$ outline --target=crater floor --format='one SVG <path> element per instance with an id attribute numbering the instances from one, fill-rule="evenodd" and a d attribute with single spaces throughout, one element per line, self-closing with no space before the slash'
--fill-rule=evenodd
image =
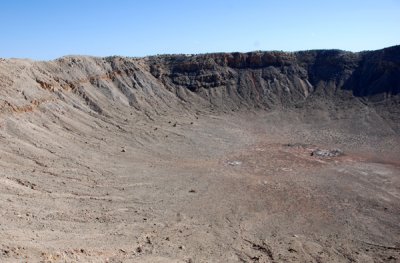
<path id="1" fill-rule="evenodd" d="M 17 114 L 2 119 L 0 133 L 0 214 L 0 261 L 5 262 L 76 262 L 369 262 L 398 262 L 400 258 L 400 178 L 399 137 L 395 133 L 379 136 L 379 127 L 374 131 L 353 130 L 357 126 L 352 119 L 310 121 L 296 111 L 244 112 L 212 114 L 208 112 L 168 115 L 148 119 L 127 114 L 123 121 L 96 118 L 71 110 L 52 114 L 40 112 Z M 331 149 L 340 148 L 345 155 L 326 158 L 310 155 L 316 149 Z"/>

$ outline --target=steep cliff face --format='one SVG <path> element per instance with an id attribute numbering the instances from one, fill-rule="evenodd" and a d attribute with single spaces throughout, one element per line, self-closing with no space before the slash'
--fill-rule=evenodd
<path id="1" fill-rule="evenodd" d="M 266 109 L 304 105 L 320 100 L 336 101 L 362 98 L 363 102 L 370 101 L 382 103 L 391 103 L 391 107 L 398 107 L 398 95 L 400 91 L 400 45 L 376 51 L 354 53 L 337 50 L 320 50 L 288 53 L 278 52 L 222 53 L 198 55 L 169 55 L 148 57 L 140 59 L 116 57 L 101 58 L 85 57 L 66 57 L 50 62 L 37 62 L 18 60 L 0 60 L 1 111 L 30 111 L 44 103 L 59 100 L 103 114 L 110 114 L 110 109 L 116 105 L 129 107 L 139 112 L 164 112 L 170 109 L 184 109 L 189 110 L 206 107 L 234 110 L 240 108 L 261 108 Z"/>
<path id="2" fill-rule="evenodd" d="M 314 90 L 308 79 L 307 70 L 296 64 L 294 54 L 273 52 L 269 53 L 256 52 L 244 54 L 239 53 L 227 54 L 215 54 L 195 56 L 163 57 L 154 57 L 149 59 L 151 73 L 165 85 L 170 90 L 188 89 L 209 103 L 218 107 L 239 107 L 244 105 L 250 107 L 272 107 L 277 104 L 291 104 L 304 99 Z"/>
<path id="3" fill-rule="evenodd" d="M 396 46 L 372 52 L 365 52 L 361 53 L 361 59 L 358 64 L 358 66 L 351 76 L 351 77 L 345 84 L 345 88 L 352 90 L 355 96 L 372 96 L 377 95 L 381 98 L 387 96 L 396 95 L 400 93 L 400 47 Z"/>
<path id="4" fill-rule="evenodd" d="M 400 82 L 400 65 L 399 60 L 400 48 L 398 46 L 377 51 L 354 53 L 337 50 L 321 50 L 290 53 L 280 52 L 261 52 L 222 54 L 210 54 L 194 56 L 173 56 L 151 57 L 148 61 L 152 75 L 163 83 L 170 90 L 187 89 L 214 104 L 219 105 L 222 100 L 224 105 L 240 105 L 244 104 L 269 108 L 278 105 L 290 106 L 306 100 L 309 96 L 321 94 L 328 95 L 333 99 L 339 94 L 343 94 L 350 90 L 350 95 L 381 100 L 399 93 Z"/>

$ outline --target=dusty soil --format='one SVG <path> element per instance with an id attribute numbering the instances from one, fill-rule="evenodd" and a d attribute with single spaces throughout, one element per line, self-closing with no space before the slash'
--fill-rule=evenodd
<path id="1" fill-rule="evenodd" d="M 205 112 L 159 117 L 150 121 L 127 114 L 127 119 L 120 123 L 105 122 L 97 118 L 79 115 L 79 110 L 72 110 L 53 113 L 53 117 L 40 113 L 16 114 L 2 120 L 0 140 L 1 145 L 0 218 L 1 262 L 8 262 L 292 262 L 397 262 L 400 258 L 400 161 L 398 153 L 399 138 L 395 136 L 358 138 L 343 127 L 345 123 L 323 122 L 309 126 L 294 112 L 260 112 L 211 115 Z M 323 149 L 340 148 L 346 155 L 333 158 L 317 158 L 310 153 L 317 148 Z"/>

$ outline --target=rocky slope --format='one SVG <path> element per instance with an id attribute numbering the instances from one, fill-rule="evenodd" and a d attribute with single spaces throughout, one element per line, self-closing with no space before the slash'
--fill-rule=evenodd
<path id="1" fill-rule="evenodd" d="M 4 60 L 0 61 L 1 111 L 28 111 L 46 102 L 57 100 L 73 103 L 78 99 L 83 100 L 90 109 L 99 113 L 105 113 L 110 110 L 101 105 L 119 104 L 129 106 L 138 111 L 161 112 L 169 108 L 182 107 L 188 109 L 206 107 L 212 107 L 222 110 L 234 110 L 240 108 L 256 108 L 271 109 L 279 107 L 298 107 L 316 100 L 347 101 L 356 98 L 364 103 L 389 105 L 388 110 L 392 118 L 396 118 L 400 91 L 400 47 L 396 46 L 376 51 L 354 53 L 337 50 L 319 50 L 289 53 L 279 52 L 226 53 L 197 55 L 170 55 L 140 58 L 109 57 L 105 58 L 83 57 L 66 57 L 48 62 L 38 62 L 18 60 Z"/>

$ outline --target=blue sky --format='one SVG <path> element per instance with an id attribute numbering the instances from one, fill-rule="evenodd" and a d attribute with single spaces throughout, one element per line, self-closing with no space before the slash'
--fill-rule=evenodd
<path id="1" fill-rule="evenodd" d="M 103 56 L 113 55 L 136 56 L 171 53 L 196 53 L 262 50 L 283 50 L 287 51 L 331 48 L 355 51 L 378 49 L 400 43 L 400 0 L 318 0 L 202 0 L 63 0 L 5 0 L 0 2 L 0 34 L 0 57 L 8 58 L 13 57 L 46 60 L 72 54 Z"/>

